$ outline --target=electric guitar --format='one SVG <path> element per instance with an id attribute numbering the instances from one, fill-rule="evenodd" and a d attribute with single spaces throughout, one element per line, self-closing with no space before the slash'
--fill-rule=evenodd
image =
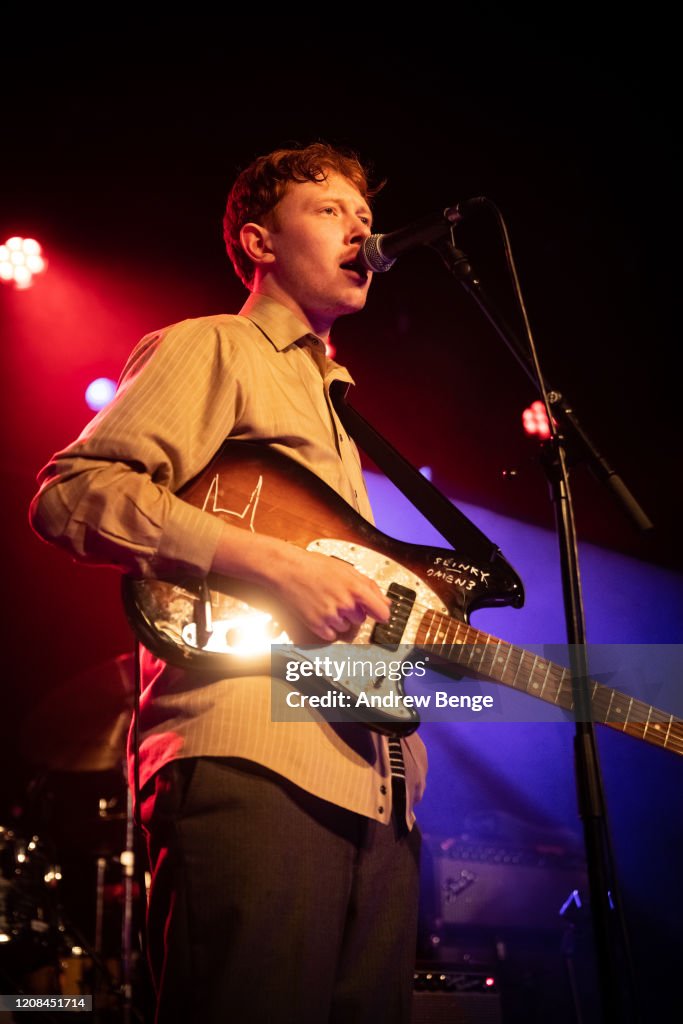
<path id="1" fill-rule="evenodd" d="M 390 735 L 407 735 L 419 726 L 419 714 L 405 694 L 401 679 L 390 678 L 385 669 L 392 652 L 421 651 L 429 656 L 429 666 L 456 678 L 466 677 L 503 684 L 570 712 L 574 711 L 574 689 L 570 670 L 469 626 L 469 614 L 480 607 L 523 604 L 523 588 L 518 576 L 504 559 L 477 566 L 460 551 L 400 542 L 382 533 L 360 516 L 325 483 L 293 459 L 259 443 L 227 441 L 204 471 L 178 493 L 182 499 L 247 531 L 264 533 L 347 562 L 373 579 L 392 602 L 391 620 L 385 624 L 366 619 L 355 634 L 328 645 L 311 634 L 266 590 L 229 577 L 123 578 L 123 600 L 130 623 L 145 646 L 163 660 L 178 666 L 228 675 L 278 674 L 286 654 L 303 663 L 315 650 L 347 652 L 346 643 L 367 650 L 371 668 L 356 677 L 351 669 L 340 679 L 301 675 L 312 690 L 334 692 L 343 715 Z M 683 720 L 592 680 L 588 680 L 589 714 L 594 720 L 679 754 L 683 753 Z M 281 652 L 274 671 L 272 651 Z"/>

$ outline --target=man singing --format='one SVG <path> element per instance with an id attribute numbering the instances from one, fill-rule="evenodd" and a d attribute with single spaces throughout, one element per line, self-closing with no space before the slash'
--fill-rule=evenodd
<path id="1" fill-rule="evenodd" d="M 358 724 L 330 724 L 311 711 L 309 721 L 273 722 L 268 677 L 233 678 L 173 667 L 143 649 L 139 760 L 141 808 L 153 872 L 148 918 L 148 952 L 157 999 L 157 1024 L 249 1024 L 398 1024 L 409 1021 L 418 896 L 419 837 L 413 810 L 424 789 L 426 754 L 418 736 L 394 742 Z M 368 618 L 386 622 L 390 603 L 374 582 L 347 563 L 256 532 L 245 531 L 176 497 L 179 490 L 205 467 L 225 439 L 256 442 L 278 450 L 319 476 L 366 519 L 372 518 L 357 451 L 329 400 L 332 381 L 352 381 L 347 371 L 326 356 L 325 342 L 337 317 L 363 310 L 372 278 L 357 261 L 360 245 L 371 230 L 370 188 L 359 159 L 322 143 L 275 152 L 256 160 L 239 175 L 230 192 L 223 226 L 228 254 L 250 294 L 240 313 L 187 320 L 145 336 L 127 362 L 115 399 L 40 474 L 40 489 L 31 506 L 31 524 L 43 538 L 90 562 L 111 564 L 140 577 L 222 574 L 266 587 L 315 636 L 332 642 Z"/>

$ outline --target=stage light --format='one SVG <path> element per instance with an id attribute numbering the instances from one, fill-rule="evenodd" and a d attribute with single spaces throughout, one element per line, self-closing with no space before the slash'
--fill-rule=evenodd
<path id="1" fill-rule="evenodd" d="M 329 339 L 325 343 L 325 349 L 327 357 L 333 360 L 336 354 L 336 349 Z"/>
<path id="2" fill-rule="evenodd" d="M 108 378 L 102 377 L 94 380 L 88 385 L 85 394 L 85 399 L 86 403 L 90 409 L 97 411 L 105 407 L 113 399 L 116 389 L 116 385 L 114 381 Z"/>
<path id="3" fill-rule="evenodd" d="M 549 424 L 544 404 L 542 401 L 538 400 L 530 404 L 532 405 L 523 411 L 522 418 L 524 429 L 527 434 L 536 436 L 541 440 L 547 440 L 550 436 Z"/>
<path id="4" fill-rule="evenodd" d="M 8 284 L 12 284 L 18 289 L 25 289 L 31 286 L 35 276 L 45 271 L 47 263 L 43 255 L 41 246 L 35 239 L 12 236 L 0 248 L 0 280 Z"/>

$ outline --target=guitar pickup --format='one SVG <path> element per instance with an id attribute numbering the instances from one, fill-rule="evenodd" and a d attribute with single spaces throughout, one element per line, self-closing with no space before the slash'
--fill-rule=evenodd
<path id="1" fill-rule="evenodd" d="M 198 593 L 195 602 L 196 643 L 198 648 L 204 648 L 213 634 L 213 625 L 211 595 L 206 579 L 201 579 L 198 589 Z"/>
<path id="2" fill-rule="evenodd" d="M 386 593 L 392 604 L 390 618 L 387 623 L 376 623 L 371 635 L 371 642 L 391 651 L 396 651 L 402 640 L 406 626 L 414 605 L 417 592 L 396 583 L 391 583 Z"/>

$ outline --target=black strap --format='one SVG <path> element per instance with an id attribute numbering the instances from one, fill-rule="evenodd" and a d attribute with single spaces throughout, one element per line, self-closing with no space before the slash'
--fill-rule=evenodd
<path id="1" fill-rule="evenodd" d="M 456 551 L 466 547 L 469 556 L 480 563 L 489 563 L 504 559 L 498 547 L 492 542 L 454 505 L 351 406 L 346 402 L 347 384 L 337 380 L 332 385 L 330 391 L 334 407 L 345 429 L 411 502 L 428 520 Z"/>

